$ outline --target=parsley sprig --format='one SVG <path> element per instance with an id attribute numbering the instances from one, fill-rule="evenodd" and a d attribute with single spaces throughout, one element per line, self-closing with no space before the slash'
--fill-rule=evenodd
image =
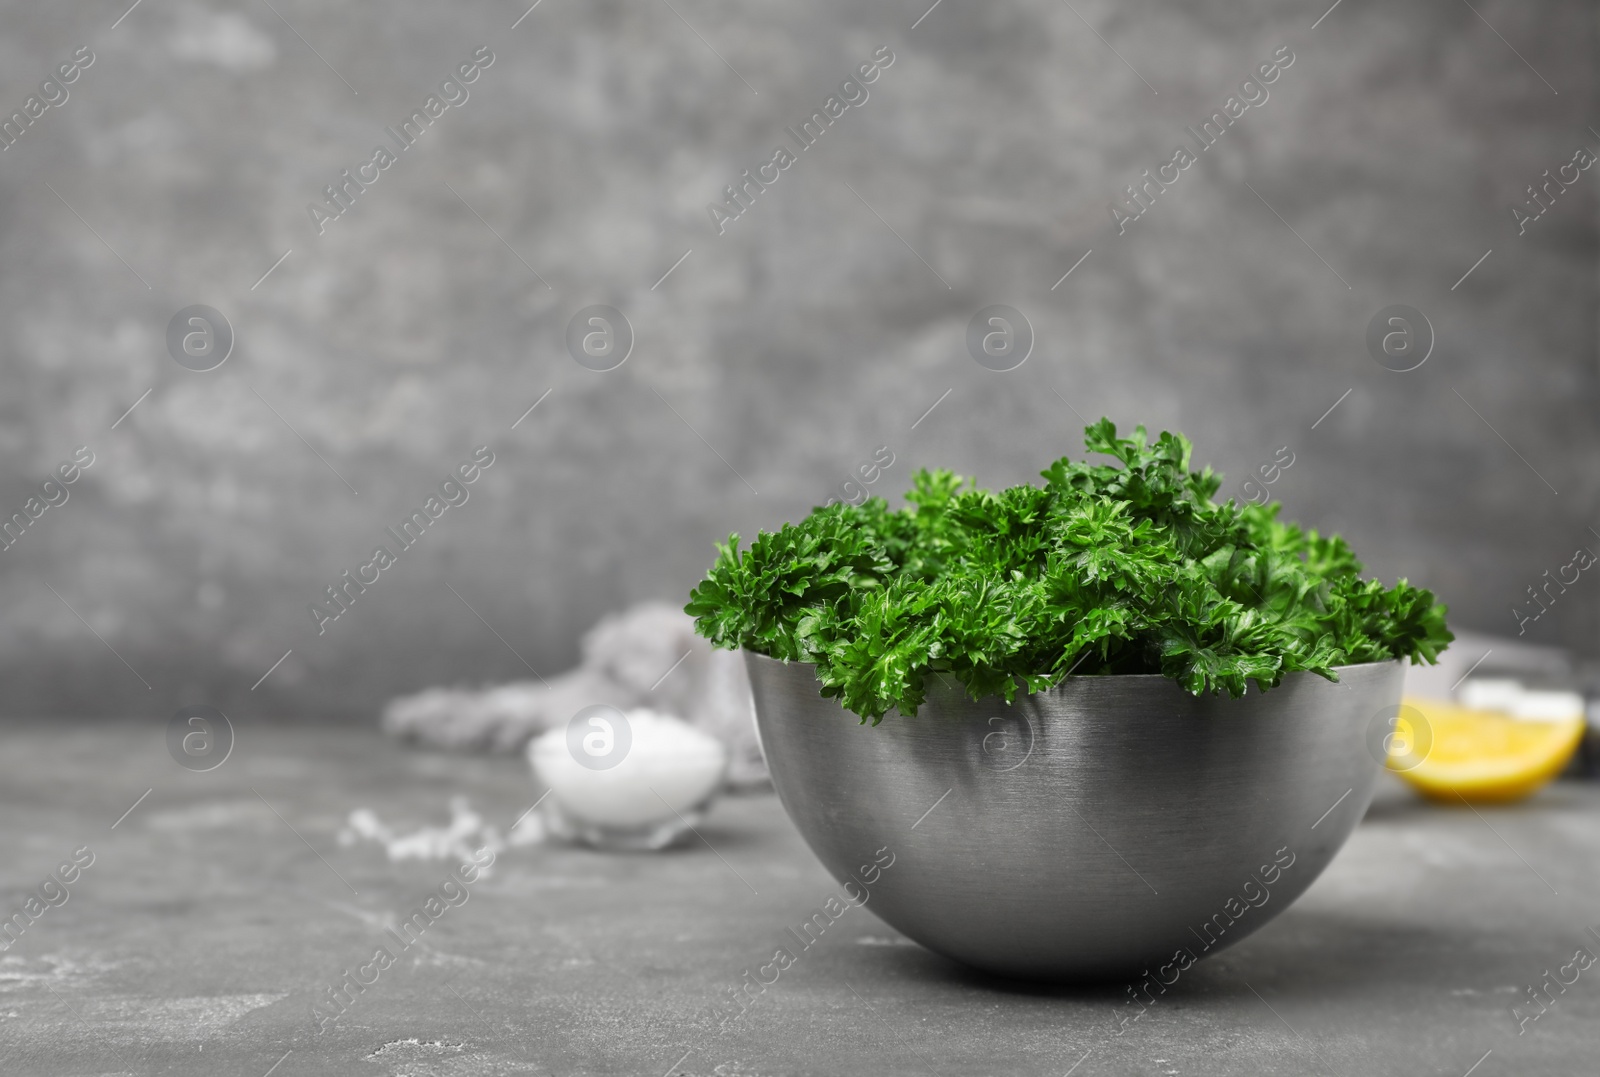
<path id="1" fill-rule="evenodd" d="M 1045 483 L 991 492 L 945 470 L 916 472 L 905 508 L 893 510 L 882 498 L 818 508 L 803 520 L 759 535 L 746 551 L 732 534 L 686 607 L 699 633 L 718 646 L 815 664 L 824 694 L 875 725 L 891 708 L 913 716 L 924 700 L 928 678 L 936 674 L 959 681 L 973 698 L 1044 690 L 1066 675 L 1162 674 L 1194 693 L 1243 694 L 1249 681 L 1271 689 L 1289 672 L 1309 671 L 1337 681 L 1336 666 L 1402 658 L 1432 663 L 1453 638 L 1435 596 L 1400 579 L 1392 588 L 1359 577 L 1362 568 L 1343 539 L 1276 520 L 1278 507 L 1213 502 L 1222 478 L 1209 469 L 1190 471 L 1190 442 L 1166 431 L 1150 444 L 1142 426 L 1126 439 L 1104 418 L 1085 429 L 1088 450 L 1115 458 L 1115 465 L 1059 459 L 1042 473 Z"/>

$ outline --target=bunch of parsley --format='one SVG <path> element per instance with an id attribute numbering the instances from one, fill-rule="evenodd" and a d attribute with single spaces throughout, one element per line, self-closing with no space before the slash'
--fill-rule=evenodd
<path id="1" fill-rule="evenodd" d="M 1276 520 L 1277 508 L 1213 501 L 1222 477 L 1189 470 L 1191 446 L 1184 436 L 1163 432 L 1151 445 L 1142 426 L 1126 439 L 1106 418 L 1086 429 L 1087 449 L 1116 458 L 1116 466 L 1059 459 L 1042 473 L 1046 483 L 989 492 L 947 471 L 918 471 L 903 509 L 892 510 L 882 498 L 818 508 L 802 521 L 759 536 L 745 552 L 732 534 L 686 607 L 699 633 L 718 646 L 815 664 L 823 692 L 874 725 L 890 708 L 914 716 L 935 673 L 959 681 L 974 698 L 1044 690 L 1068 674 L 1160 674 L 1194 693 L 1244 694 L 1247 680 L 1271 689 L 1289 672 L 1308 671 L 1336 681 L 1335 666 L 1407 657 L 1432 663 L 1453 638 L 1434 595 L 1400 580 L 1393 588 L 1359 577 L 1362 567 L 1343 540 Z"/>

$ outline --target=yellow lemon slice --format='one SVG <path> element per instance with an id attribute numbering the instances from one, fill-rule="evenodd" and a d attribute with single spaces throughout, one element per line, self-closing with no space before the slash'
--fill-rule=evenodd
<path id="1" fill-rule="evenodd" d="M 1536 717 L 1519 718 L 1507 713 L 1468 709 L 1449 702 L 1411 697 L 1403 700 L 1388 740 L 1388 766 L 1424 796 L 1447 802 L 1511 802 L 1530 795 L 1561 772 L 1581 741 L 1586 726 L 1580 703 L 1567 714 L 1552 715 L 1547 707 Z"/>

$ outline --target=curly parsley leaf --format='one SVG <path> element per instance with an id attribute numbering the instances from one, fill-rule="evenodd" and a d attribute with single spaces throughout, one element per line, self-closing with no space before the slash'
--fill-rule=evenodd
<path id="1" fill-rule="evenodd" d="M 1142 426 L 1125 438 L 1104 418 L 1085 429 L 1086 447 L 1117 462 L 1099 465 L 1059 458 L 1041 473 L 1046 483 L 989 492 L 946 470 L 918 471 L 901 510 L 878 498 L 816 509 L 804 520 L 758 536 L 746 551 L 732 534 L 685 608 L 713 645 L 815 664 L 824 694 L 874 724 L 891 709 L 913 716 L 925 700 L 930 677 L 961 685 L 974 698 L 1040 691 L 1068 674 L 1158 673 L 1197 695 L 1274 688 L 1288 672 L 1309 671 L 1333 680 L 1340 665 L 1404 658 L 1431 664 L 1454 637 L 1445 625 L 1446 610 L 1427 589 L 1360 579 L 1362 567 L 1344 540 L 1276 520 L 1277 508 L 1214 501 L 1222 477 L 1190 470 L 1191 445 L 1184 436 L 1163 431 L 1152 444 Z"/>

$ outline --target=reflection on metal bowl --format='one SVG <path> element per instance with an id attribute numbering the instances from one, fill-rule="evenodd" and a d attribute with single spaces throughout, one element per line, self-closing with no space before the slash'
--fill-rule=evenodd
<path id="1" fill-rule="evenodd" d="M 895 851 L 895 869 L 872 886 L 869 908 L 890 925 L 936 952 L 995 975 L 1056 982 L 1129 976 L 1184 949 L 1197 958 L 1241 939 L 1289 906 L 1326 867 L 1364 814 L 1381 764 L 1381 738 L 1398 706 L 1403 669 L 1398 661 L 1342 667 L 1338 684 L 1300 672 L 1265 694 L 1252 690 L 1240 699 L 1190 696 L 1170 679 L 1152 675 L 1075 677 L 1009 705 L 996 697 L 973 702 L 956 684 L 934 681 L 916 718 L 891 713 L 874 728 L 820 694 L 813 666 L 746 654 L 759 730 L 774 783 L 788 813 L 823 864 L 842 882 L 884 846 Z"/>

